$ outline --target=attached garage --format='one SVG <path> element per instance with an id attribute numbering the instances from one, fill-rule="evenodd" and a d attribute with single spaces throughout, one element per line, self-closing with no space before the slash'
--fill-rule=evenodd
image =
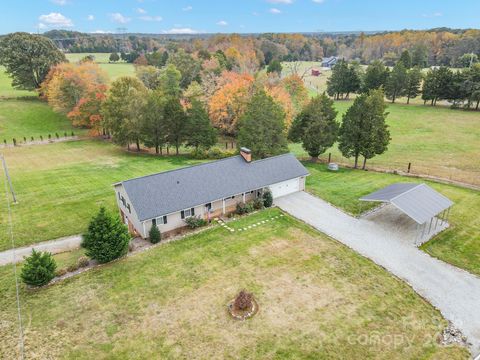
<path id="1" fill-rule="evenodd" d="M 273 199 L 283 196 L 296 192 L 303 190 L 303 186 L 301 186 L 301 182 L 303 185 L 304 178 L 296 178 L 274 184 L 270 185 L 269 187 L 272 193 Z"/>

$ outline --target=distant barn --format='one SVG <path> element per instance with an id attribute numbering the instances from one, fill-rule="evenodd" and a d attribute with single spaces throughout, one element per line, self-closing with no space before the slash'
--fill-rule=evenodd
<path id="1" fill-rule="evenodd" d="M 320 76 L 321 73 L 320 70 L 316 69 L 312 69 L 311 71 L 311 75 L 316 77 Z"/>

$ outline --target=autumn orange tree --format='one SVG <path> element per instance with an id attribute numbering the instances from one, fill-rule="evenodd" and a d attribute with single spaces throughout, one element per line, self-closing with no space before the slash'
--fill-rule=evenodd
<path id="1" fill-rule="evenodd" d="M 98 135 L 102 134 L 105 135 L 105 129 L 103 126 L 101 111 L 101 107 L 106 97 L 107 86 L 103 84 L 100 84 L 90 89 L 86 96 L 82 97 L 71 111 L 67 115 L 72 122 L 73 125 L 78 127 L 91 128 L 91 135 Z"/>
<path id="2" fill-rule="evenodd" d="M 76 64 L 68 63 L 62 63 L 53 67 L 42 84 L 41 88 L 41 92 L 54 110 L 65 113 L 69 113 L 77 105 L 81 98 L 86 97 L 89 93 L 98 89 L 98 85 L 104 85 L 107 81 L 107 76 L 99 66 L 91 61 Z"/>
<path id="3" fill-rule="evenodd" d="M 213 126 L 220 130 L 224 135 L 236 135 L 238 128 L 238 121 L 245 111 L 245 107 L 251 95 L 254 78 L 250 75 L 224 71 L 219 81 L 220 86 L 210 99 L 208 106 L 209 108 L 209 115 L 212 122 Z"/>

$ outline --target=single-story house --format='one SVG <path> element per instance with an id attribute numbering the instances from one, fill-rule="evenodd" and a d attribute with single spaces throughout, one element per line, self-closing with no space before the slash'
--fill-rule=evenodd
<path id="1" fill-rule="evenodd" d="M 335 65 L 337 64 L 338 58 L 334 56 L 330 57 L 327 57 L 322 59 L 322 67 L 327 68 L 331 68 Z"/>
<path id="2" fill-rule="evenodd" d="M 186 226 L 185 219 L 192 216 L 201 217 L 207 220 L 235 211 L 237 203 L 250 201 L 262 195 L 265 188 L 270 190 L 274 199 L 294 192 L 303 191 L 305 187 L 305 177 L 309 174 L 306 168 L 290 153 L 252 161 L 250 149 L 242 148 L 239 155 L 215 161 L 127 180 L 114 184 L 117 202 L 122 220 L 129 228 L 130 232 L 135 235 L 147 238 L 152 225 L 156 225 L 163 234 L 172 232 Z"/>

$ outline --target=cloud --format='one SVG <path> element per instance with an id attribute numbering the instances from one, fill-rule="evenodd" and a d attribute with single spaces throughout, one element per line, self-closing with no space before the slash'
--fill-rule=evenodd
<path id="1" fill-rule="evenodd" d="M 67 4 L 67 0 L 49 0 L 53 3 L 58 5 L 63 6 Z"/>
<path id="2" fill-rule="evenodd" d="M 194 8 L 193 7 L 189 5 L 189 6 L 184 7 L 183 6 L 182 11 L 190 11 Z"/>
<path id="3" fill-rule="evenodd" d="M 40 22 L 47 26 L 52 27 L 72 27 L 74 26 L 72 20 L 59 13 L 55 13 L 53 12 L 47 15 L 41 15 L 39 18 Z"/>
<path id="4" fill-rule="evenodd" d="M 109 16 L 111 20 L 112 21 L 116 23 L 123 24 L 125 24 L 131 21 L 131 19 L 122 15 L 121 13 L 110 13 Z"/>
<path id="5" fill-rule="evenodd" d="M 228 22 L 224 20 L 221 20 L 216 23 L 216 24 L 220 26 L 227 26 L 228 24 Z"/>
<path id="6" fill-rule="evenodd" d="M 269 11 L 271 14 L 280 14 L 281 12 L 279 9 L 275 8 L 270 8 Z"/>
<path id="7" fill-rule="evenodd" d="M 139 19 L 143 21 L 154 21 L 159 22 L 163 20 L 164 19 L 160 16 L 152 16 L 147 15 L 143 16 L 140 16 Z"/>
<path id="8" fill-rule="evenodd" d="M 95 19 L 94 15 L 88 15 L 87 18 L 88 21 L 93 21 Z"/>
<path id="9" fill-rule="evenodd" d="M 136 11 L 137 13 L 141 14 L 145 14 L 148 12 L 142 8 L 137 8 Z"/>
<path id="10" fill-rule="evenodd" d="M 174 28 L 167 30 L 163 31 L 163 33 L 168 34 L 198 34 L 203 32 L 201 31 L 195 30 L 191 28 Z"/>
<path id="11" fill-rule="evenodd" d="M 39 23 L 38 26 L 38 28 L 42 30 L 47 28 L 47 26 L 45 24 L 41 23 Z"/>
<path id="12" fill-rule="evenodd" d="M 112 31 L 104 30 L 94 30 L 96 31 L 92 31 L 91 33 L 96 34 L 108 34 L 113 33 Z"/>
<path id="13" fill-rule="evenodd" d="M 423 14 L 422 17 L 429 18 L 436 17 L 440 17 L 444 15 L 440 12 L 435 12 L 431 14 Z"/>
<path id="14" fill-rule="evenodd" d="M 293 2 L 293 0 L 267 0 L 267 2 L 274 4 L 292 4 Z"/>

